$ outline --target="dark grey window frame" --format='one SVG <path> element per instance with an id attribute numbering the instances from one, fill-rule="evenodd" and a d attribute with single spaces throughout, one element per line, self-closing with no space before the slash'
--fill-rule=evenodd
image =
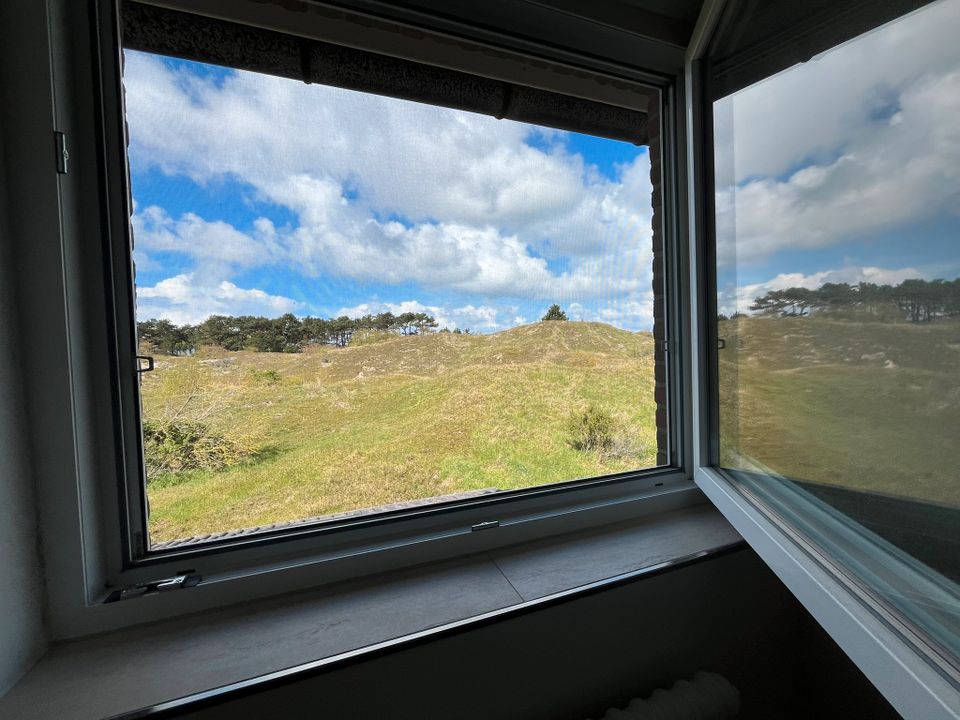
<path id="1" fill-rule="evenodd" d="M 490 497 L 391 512 L 365 519 L 296 526 L 259 534 L 153 552 L 145 547 L 144 485 L 137 397 L 132 306 L 132 270 L 127 242 L 129 197 L 120 84 L 118 3 L 113 0 L 91 0 L 93 75 L 99 93 L 91 108 L 96 135 L 87 146 L 99 156 L 96 186 L 77 191 L 89 206 L 97 205 L 107 256 L 73 291 L 89 308 L 105 307 L 105 322 L 91 321 L 100 335 L 91 334 L 83 348 L 92 365 L 110 369 L 96 380 L 102 394 L 110 397 L 111 410 L 98 415 L 100 478 L 86 501 L 89 511 L 81 514 L 89 549 L 85 551 L 90 573 L 84 594 L 88 605 L 95 606 L 118 587 L 150 581 L 189 570 L 204 576 L 208 600 L 197 606 L 186 600 L 164 601 L 173 606 L 197 607 L 217 605 L 232 587 L 243 596 L 265 594 L 435 559 L 458 556 L 543 536 L 626 519 L 704 501 L 692 483 L 689 466 L 690 448 L 684 441 L 690 414 L 685 390 L 687 341 L 683 330 L 689 308 L 684 300 L 686 245 L 677 191 L 681 169 L 675 146 L 683 117 L 677 113 L 677 78 L 629 66 L 618 70 L 628 83 L 641 83 L 659 93 L 662 143 L 662 206 L 657 208 L 663 239 L 662 263 L 666 285 L 665 321 L 667 402 L 668 448 L 661 467 L 506 492 Z M 284 571 L 272 576 L 277 584 L 268 592 L 256 578 L 269 570 Z M 585 70 L 610 75 L 611 67 L 584 59 Z M 494 520 L 501 524 L 495 531 L 473 532 L 473 526 Z"/>

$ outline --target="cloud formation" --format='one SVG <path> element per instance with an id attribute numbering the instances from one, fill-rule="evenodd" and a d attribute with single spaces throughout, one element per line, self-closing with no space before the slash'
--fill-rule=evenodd
<path id="1" fill-rule="evenodd" d="M 192 276 L 211 286 L 244 268 L 273 266 L 313 278 L 332 277 L 391 285 L 412 284 L 430 292 L 462 295 L 462 308 L 484 305 L 475 298 L 601 303 L 611 299 L 648 303 L 652 261 L 649 163 L 645 152 L 621 167 L 613 180 L 567 149 L 565 134 L 462 112 L 242 72 L 214 80 L 140 53 L 128 53 L 125 75 L 133 173 L 158 169 L 173 179 L 184 176 L 202 185 L 229 180 L 249 189 L 251 199 L 281 207 L 296 216 L 296 224 L 279 227 L 266 215 L 245 229 L 192 211 L 175 218 L 159 205 L 144 207 L 133 218 L 138 250 L 148 258 L 159 252 L 177 252 L 194 262 Z"/>
<path id="2" fill-rule="evenodd" d="M 780 250 L 810 250 L 838 245 L 947 214 L 955 214 L 960 201 L 960 52 L 953 35 L 960 24 L 960 4 L 943 2 L 823 55 L 820 59 L 793 68 L 716 103 L 717 165 L 718 259 L 722 263 L 761 262 Z"/>
<path id="3" fill-rule="evenodd" d="M 406 300 L 399 302 L 372 302 L 339 309 L 334 315 L 357 318 L 370 314 L 390 312 L 396 315 L 409 312 L 416 313 L 426 313 L 436 320 L 439 328 L 469 330 L 483 332 L 491 332 L 505 329 L 525 322 L 525 318 L 516 315 L 517 310 L 516 306 L 497 307 L 486 305 L 477 306 L 467 305 L 460 307 L 450 307 L 434 305 L 426 305 L 416 300 Z"/>
<path id="4" fill-rule="evenodd" d="M 290 312 L 296 312 L 302 309 L 300 303 L 290 298 L 270 294 L 258 289 L 243 289 L 226 280 L 210 284 L 200 281 L 191 273 L 183 273 L 159 281 L 155 285 L 137 288 L 137 313 L 139 318 L 165 318 L 176 324 L 195 324 L 214 314 L 267 316 L 274 317 Z"/>

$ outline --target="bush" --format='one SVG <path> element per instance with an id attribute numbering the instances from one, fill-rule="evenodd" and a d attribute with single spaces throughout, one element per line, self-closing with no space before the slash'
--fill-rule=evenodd
<path id="1" fill-rule="evenodd" d="M 254 381 L 269 384 L 276 384 L 281 380 L 281 376 L 278 370 L 259 370 L 255 368 L 251 368 L 251 374 L 254 380 Z"/>
<path id="2" fill-rule="evenodd" d="M 252 454 L 253 450 L 214 431 L 205 423 L 185 419 L 163 420 L 145 419 L 143 425 L 145 460 L 148 479 L 157 474 L 182 472 L 188 470 L 219 470 L 237 463 Z"/>
<path id="3" fill-rule="evenodd" d="M 591 404 L 586 410 L 573 412 L 568 422 L 569 442 L 574 449 L 581 450 L 594 450 L 603 451 L 611 449 L 614 444 L 615 436 L 615 423 L 613 417 L 603 409 Z"/>

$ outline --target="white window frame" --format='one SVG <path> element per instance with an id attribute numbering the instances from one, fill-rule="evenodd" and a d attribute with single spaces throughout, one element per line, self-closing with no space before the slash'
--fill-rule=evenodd
<path id="1" fill-rule="evenodd" d="M 869 589 L 854 579 L 844 566 L 784 518 L 779 511 L 717 465 L 717 405 L 710 388 L 716 383 L 714 311 L 715 300 L 712 183 L 712 107 L 704 78 L 711 40 L 726 6 L 737 0 L 707 0 L 685 58 L 686 151 L 688 172 L 689 287 L 692 294 L 692 380 L 689 391 L 696 397 L 691 440 L 695 483 L 897 711 L 905 717 L 932 720 L 957 720 L 960 716 L 960 678 L 953 667 L 939 656 L 920 631 Z M 742 64 L 741 73 L 763 68 L 768 59 L 761 55 Z M 799 28 L 798 37 L 810 28 Z"/>
<path id="2" fill-rule="evenodd" d="M 118 387 L 135 380 L 106 349 L 119 345 L 104 314 L 103 288 L 111 288 L 109 265 L 89 250 L 100 246 L 104 232 L 123 232 L 127 169 L 120 164 L 123 117 L 108 84 L 118 82 L 116 0 L 91 0 L 92 13 L 83 3 L 49 0 L 50 66 L 44 68 L 52 85 L 51 114 L 55 130 L 64 133 L 71 156 L 67 173 L 50 180 L 50 167 L 37 168 L 49 194 L 42 206 L 62 209 L 56 224 L 46 227 L 47 237 L 60 239 L 36 266 L 24 269 L 25 283 L 51 300 L 26 310 L 26 323 L 57 329 L 44 338 L 45 349 L 30 378 L 34 426 L 48 429 L 37 441 L 37 456 L 49 459 L 39 467 L 41 520 L 48 588 L 48 623 L 52 638 L 68 638 L 431 561 L 461 557 L 520 542 L 693 505 L 705 501 L 690 477 L 692 450 L 684 441 L 693 412 L 688 386 L 688 304 L 683 301 L 687 244 L 680 212 L 682 167 L 675 142 L 682 132 L 677 111 L 679 78 L 642 69 L 644 58 L 662 66 L 663 47 L 638 48 L 637 67 L 617 66 L 580 57 L 583 68 L 645 83 L 660 90 L 664 169 L 662 221 L 670 296 L 666 304 L 669 352 L 672 463 L 670 467 L 524 490 L 447 506 L 418 508 L 397 518 L 358 521 L 336 529 L 321 526 L 291 529 L 281 538 L 236 539 L 229 550 L 211 546 L 188 547 L 132 563 L 121 552 L 127 532 L 117 498 L 130 464 L 112 408 Z M 205 578 L 198 587 L 104 604 L 112 590 L 183 573 L 186 569 Z M 538 53 L 540 58 L 567 65 L 577 59 L 569 50 L 552 59 L 544 48 L 522 48 L 518 56 Z M 493 520 L 500 526 L 480 532 L 473 527 Z"/>

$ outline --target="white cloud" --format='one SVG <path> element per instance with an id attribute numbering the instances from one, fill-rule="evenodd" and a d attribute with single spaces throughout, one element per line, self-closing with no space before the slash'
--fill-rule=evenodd
<path id="1" fill-rule="evenodd" d="M 927 7 L 907 17 L 851 41 L 808 62 L 793 67 L 720 101 L 714 110 L 718 141 L 727 136 L 731 123 L 740 130 L 731 147 L 719 150 L 727 157 L 732 151 L 738 180 L 759 176 L 776 176 L 813 160 L 819 164 L 842 148 L 875 118 L 887 116 L 896 106 L 902 92 L 926 78 L 941 76 L 956 69 L 960 60 L 960 44 L 955 41 L 960 20 L 960 3 L 943 1 Z"/>
<path id="2" fill-rule="evenodd" d="M 357 318 L 370 314 L 390 312 L 396 315 L 408 312 L 430 314 L 437 322 L 439 328 L 458 329 L 468 329 L 481 332 L 492 332 L 509 328 L 527 322 L 522 316 L 516 315 L 516 306 L 502 307 L 465 305 L 461 307 L 450 307 L 424 304 L 415 300 L 408 300 L 397 303 L 387 302 L 372 302 L 339 309 L 334 315 L 338 316 L 345 315 L 352 318 Z M 499 317 L 512 315 L 511 319 L 500 322 Z"/>
<path id="3" fill-rule="evenodd" d="M 259 289 L 245 289 L 225 280 L 211 284 L 198 282 L 191 273 L 184 273 L 163 280 L 150 287 L 137 287 L 137 316 L 142 319 L 153 318 L 165 318 L 177 324 L 196 324 L 213 314 L 252 315 L 274 317 L 300 309 L 300 303 L 290 298 L 269 294 Z"/>
<path id="4" fill-rule="evenodd" d="M 960 25 L 960 3 L 942 3 L 824 55 L 820 60 L 801 65 L 716 103 L 718 190 L 717 195 L 719 262 L 760 261 L 779 249 L 815 249 L 857 239 L 957 211 L 960 193 L 960 49 L 953 36 Z"/>
<path id="5" fill-rule="evenodd" d="M 233 177 L 252 187 L 254 196 L 291 210 L 299 220 L 295 228 L 278 228 L 262 217 L 249 232 L 190 213 L 174 220 L 158 208 L 148 208 L 135 216 L 138 246 L 147 252 L 170 250 L 193 256 L 198 276 L 229 277 L 229 269 L 274 263 L 312 277 L 323 275 L 394 284 L 411 283 L 475 297 L 547 298 L 558 301 L 631 295 L 650 285 L 652 256 L 649 163 L 645 153 L 623 169 L 620 181 L 610 181 L 565 149 L 563 133 L 542 131 L 508 121 L 248 73 L 235 73 L 218 83 L 170 69 L 151 56 L 129 52 L 125 74 L 134 168 L 156 167 L 206 184 Z M 545 149 L 533 148 L 524 141 L 532 132 L 551 144 Z M 405 223 L 381 218 L 404 217 Z"/>
<path id="6" fill-rule="evenodd" d="M 882 285 L 897 285 L 907 279 L 916 279 L 925 278 L 925 274 L 916 268 L 887 269 L 878 267 L 864 266 L 860 267 L 849 267 L 820 271 L 806 275 L 802 273 L 781 273 L 766 281 L 744 285 L 734 290 L 721 293 L 718 302 L 718 310 L 729 315 L 735 312 L 750 313 L 749 307 L 755 300 L 771 291 L 797 287 L 814 290 L 827 283 L 844 283 L 855 285 L 861 282 L 866 282 Z"/>
<path id="7" fill-rule="evenodd" d="M 169 250 L 185 253 L 199 261 L 200 275 L 222 277 L 226 268 L 278 264 L 310 277 L 325 275 L 391 284 L 415 282 L 427 288 L 452 290 L 486 296 L 584 298 L 631 292 L 650 283 L 651 252 L 649 238 L 640 246 L 614 245 L 609 254 L 582 259 L 570 271 L 552 273 L 545 259 L 531 255 L 528 247 L 515 235 L 506 236 L 493 227 L 478 228 L 457 224 L 422 224 L 408 228 L 396 222 L 381 223 L 363 215 L 355 206 L 345 205 L 332 196 L 324 206 L 317 200 L 301 218 L 306 223 L 293 230 L 279 230 L 262 217 L 251 234 L 244 233 L 221 221 L 208 222 L 191 213 L 174 222 L 156 207 L 134 218 L 138 244 L 148 251 Z"/>
<path id="8" fill-rule="evenodd" d="M 431 220 L 510 227 L 568 212 L 579 201 L 584 171 L 580 158 L 564 152 L 560 143 L 546 153 L 523 142 L 532 129 L 520 123 L 319 85 L 310 85 L 247 72 L 233 73 L 220 83 L 201 79 L 187 71 L 173 71 L 146 54 L 130 52 L 126 62 L 127 112 L 132 133 L 131 154 L 137 166 L 159 166 L 168 173 L 182 173 L 202 183 L 233 176 L 253 185 L 270 200 L 287 202 L 290 177 L 324 178 L 355 191 L 364 204 L 385 214 L 397 213 L 415 222 Z"/>
<path id="9" fill-rule="evenodd" d="M 606 323 L 630 330 L 651 330 L 653 323 L 653 290 L 647 290 L 635 292 L 621 298 L 611 298 L 604 301 L 592 303 L 587 305 L 577 302 L 573 302 L 566 306 L 566 311 L 569 318 L 576 321 L 593 321 Z"/>
<path id="10" fill-rule="evenodd" d="M 249 267 L 270 263 L 278 250 L 275 245 L 275 233 L 271 223 L 263 217 L 256 222 L 253 235 L 242 233 L 227 223 L 220 221 L 207 222 L 194 213 L 186 213 L 178 220 L 171 219 L 164 209 L 156 206 L 150 206 L 132 216 L 132 223 L 137 244 L 148 252 L 165 251 L 184 253 L 194 257 L 234 266 Z"/>
<path id="11" fill-rule="evenodd" d="M 600 320 L 620 326 L 635 329 L 639 327 L 651 328 L 653 322 L 653 312 L 652 293 L 650 293 L 642 300 L 630 300 L 614 303 L 600 310 L 598 314 Z"/>

